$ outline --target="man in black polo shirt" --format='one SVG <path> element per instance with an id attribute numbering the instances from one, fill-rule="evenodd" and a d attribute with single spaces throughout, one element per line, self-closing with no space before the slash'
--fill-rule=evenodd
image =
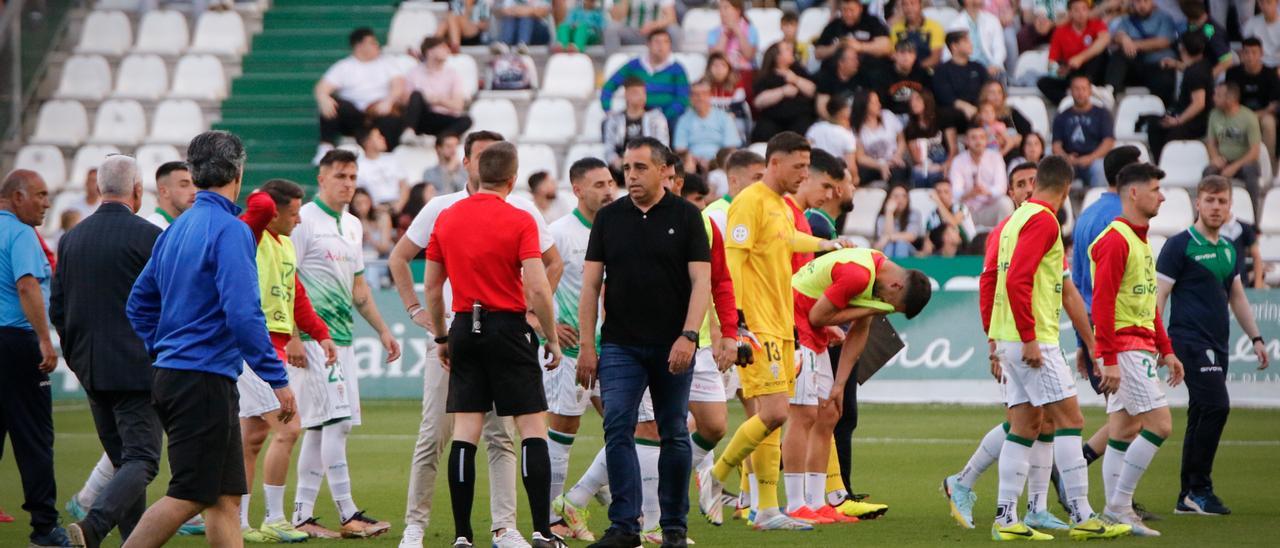
<path id="1" fill-rule="evenodd" d="M 946 34 L 945 43 L 952 56 L 950 60 L 941 64 L 935 69 L 933 77 L 933 86 L 939 117 L 945 127 L 965 128 L 972 117 L 976 113 L 982 87 L 989 78 L 988 73 L 981 64 L 972 60 L 973 45 L 967 30 L 957 30 Z"/>
<path id="2" fill-rule="evenodd" d="M 1174 512 L 1180 514 L 1225 515 L 1231 512 L 1214 493 L 1211 477 L 1213 462 L 1230 407 L 1226 383 L 1228 365 L 1229 331 L 1228 307 L 1234 313 L 1245 334 L 1252 339 L 1252 349 L 1259 362 L 1258 370 L 1268 367 L 1269 357 L 1240 280 L 1233 243 L 1219 232 L 1230 216 L 1232 193 L 1230 181 L 1220 176 L 1209 176 L 1199 183 L 1196 201 L 1198 220 L 1187 230 L 1170 238 L 1162 249 L 1156 265 L 1158 286 L 1157 303 L 1160 310 L 1165 310 L 1165 300 L 1172 296 L 1168 332 L 1175 354 L 1184 364 L 1189 401 L 1181 471 L 1181 490 Z"/>
<path id="3" fill-rule="evenodd" d="M 831 21 L 824 29 L 815 43 L 815 57 L 822 61 L 832 56 L 841 48 L 850 48 L 859 54 L 860 69 L 866 79 L 867 86 L 882 94 L 888 85 L 888 75 L 892 67 L 889 60 L 892 50 L 888 27 L 880 19 L 865 14 L 865 8 L 860 0 L 841 0 L 839 16 Z"/>
<path id="4" fill-rule="evenodd" d="M 594 548 L 631 548 L 640 544 L 641 488 L 634 438 L 638 409 L 646 386 L 650 392 L 661 441 L 659 485 L 663 547 L 684 547 L 687 543 L 688 485 L 691 468 L 691 450 L 686 420 L 692 373 L 690 367 L 710 294 L 710 252 L 701 215 L 697 207 L 662 188 L 668 148 L 650 137 L 629 140 L 622 163 L 628 195 L 600 210 L 593 224 L 585 258 L 580 305 L 578 379 L 584 387 L 592 387 L 597 377 L 595 329 L 603 279 L 608 276 L 598 373 L 603 403 L 607 469 L 613 500 L 609 509 L 610 527 Z"/>

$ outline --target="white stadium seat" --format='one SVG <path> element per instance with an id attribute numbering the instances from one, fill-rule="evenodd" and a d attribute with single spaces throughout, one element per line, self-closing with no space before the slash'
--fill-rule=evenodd
<path id="1" fill-rule="evenodd" d="M 1260 252 L 1264 261 L 1275 262 L 1280 260 L 1280 235 L 1276 234 L 1264 234 L 1259 237 Z"/>
<path id="2" fill-rule="evenodd" d="M 1280 187 L 1270 189 L 1265 196 L 1258 224 L 1259 231 L 1265 234 L 1280 234 Z"/>
<path id="3" fill-rule="evenodd" d="M 705 72 L 708 57 L 704 54 L 696 52 L 681 52 L 673 54 L 676 60 L 685 70 L 689 82 L 696 82 L 702 78 Z"/>
<path id="4" fill-rule="evenodd" d="M 720 26 L 720 17 L 717 10 L 706 8 L 695 8 L 687 11 L 681 24 L 684 34 L 681 49 L 685 51 L 706 51 L 708 36 L 711 30 Z"/>
<path id="5" fill-rule="evenodd" d="M 112 71 L 106 59 L 99 55 L 78 55 L 70 57 L 63 65 L 61 77 L 55 96 L 60 98 L 77 99 L 100 101 L 110 94 L 112 85 Z"/>
<path id="6" fill-rule="evenodd" d="M 1147 239 L 1152 249 L 1154 259 L 1158 260 L 1160 253 L 1168 238 L 1164 236 L 1153 235 Z"/>
<path id="7" fill-rule="evenodd" d="M 1108 189 L 1104 187 L 1090 187 L 1086 193 L 1082 201 L 1082 212 L 1086 210 L 1098 200 Z"/>
<path id="8" fill-rule="evenodd" d="M 563 176 L 559 182 L 562 188 L 568 188 L 571 183 L 569 177 L 571 165 L 582 158 L 592 157 L 603 160 L 605 151 L 604 145 L 595 143 L 580 143 L 572 146 L 565 155 L 562 172 Z"/>
<path id="9" fill-rule="evenodd" d="M 748 147 L 749 150 L 758 154 L 762 157 L 766 156 L 767 148 L 767 143 L 761 142 L 754 142 L 756 143 L 751 143 Z"/>
<path id="10" fill-rule="evenodd" d="M 852 201 L 853 209 L 846 217 L 846 221 L 841 233 L 845 235 L 855 235 L 870 239 L 875 237 L 876 222 L 887 194 L 884 189 L 869 187 L 856 189 Z"/>
<path id="11" fill-rule="evenodd" d="M 152 192 L 156 191 L 156 171 L 162 164 L 172 161 L 182 160 L 182 158 L 178 150 L 174 146 L 166 144 L 149 144 L 137 148 L 134 154 L 142 177 L 145 189 Z"/>
<path id="12" fill-rule="evenodd" d="M 120 56 L 128 50 L 132 43 L 132 28 L 129 18 L 121 11 L 93 11 L 85 18 L 79 42 L 75 49 L 76 53 L 95 53 L 114 56 Z"/>
<path id="13" fill-rule="evenodd" d="M 143 217 L 150 216 L 150 212 L 154 212 L 157 206 L 157 201 L 156 194 L 151 191 L 144 191 L 140 202 L 140 206 L 138 211 L 138 215 Z"/>
<path id="14" fill-rule="evenodd" d="M 159 56 L 151 54 L 134 54 L 125 58 L 121 64 L 117 74 L 114 97 L 144 100 L 155 100 L 161 97 L 169 88 L 167 65 Z"/>
<path id="15" fill-rule="evenodd" d="M 577 141 L 581 143 L 598 143 L 602 142 L 603 122 L 605 118 L 605 114 L 599 102 L 599 101 L 590 101 L 583 113 L 583 121 L 581 130 Z"/>
<path id="16" fill-rule="evenodd" d="M 547 171 L 553 179 L 558 179 L 558 167 L 555 153 L 550 146 L 543 144 L 521 144 L 517 147 L 518 161 L 518 170 L 516 182 L 516 188 L 528 189 L 527 180 L 529 175 L 539 171 Z"/>
<path id="17" fill-rule="evenodd" d="M 55 100 L 47 102 L 41 106 L 37 120 L 36 129 L 29 142 L 70 146 L 76 146 L 83 142 L 89 134 L 89 125 L 87 113 L 79 101 Z"/>
<path id="18" fill-rule="evenodd" d="M 775 8 L 753 8 L 747 10 L 746 17 L 756 29 L 758 38 L 758 49 L 762 51 L 783 38 L 781 27 L 782 10 Z"/>
<path id="19" fill-rule="evenodd" d="M 471 130 L 475 131 L 484 130 L 497 132 L 509 138 L 519 135 L 519 123 L 517 111 L 511 101 L 504 99 L 479 99 L 472 104 L 469 112 L 473 122 Z"/>
<path id="20" fill-rule="evenodd" d="M 1159 160 L 1159 167 L 1167 174 L 1163 182 L 1168 185 L 1189 188 L 1193 188 L 1201 181 L 1203 169 L 1209 165 L 1209 157 L 1205 146 L 1201 141 L 1182 140 L 1169 142 L 1162 151 Z"/>
<path id="21" fill-rule="evenodd" d="M 96 169 L 110 154 L 119 154 L 120 150 L 116 146 L 106 145 L 85 145 L 78 148 L 74 156 L 67 188 L 82 190 L 89 169 Z"/>
<path id="22" fill-rule="evenodd" d="M 1021 53 L 1017 58 L 1013 78 L 1013 82 L 1021 82 L 1028 73 L 1037 74 L 1043 74 L 1048 73 L 1049 69 L 1048 49 L 1036 49 Z M 943 28 L 947 28 L 947 22 L 939 21 Z"/>
<path id="23" fill-rule="evenodd" d="M 1158 215 L 1150 221 L 1150 234 L 1170 237 L 1184 230 L 1194 222 L 1194 211 L 1191 199 L 1186 190 L 1182 188 L 1165 188 L 1161 190 L 1165 197 L 1165 202 L 1161 205 Z"/>
<path id="24" fill-rule="evenodd" d="M 1151 161 L 1151 155 L 1147 144 L 1144 137 L 1143 140 L 1117 140 L 1115 147 L 1116 146 L 1133 146 L 1139 149 L 1140 156 L 1139 157 L 1140 161 L 1150 163 Z"/>
<path id="25" fill-rule="evenodd" d="M 410 181 L 419 181 L 426 170 L 438 164 L 438 159 L 433 147 L 410 146 L 403 144 L 391 152 Z"/>
<path id="26" fill-rule="evenodd" d="M 185 147 L 191 139 L 206 129 L 206 125 L 200 106 L 192 100 L 180 99 L 164 100 L 156 109 L 154 113 L 152 129 L 148 141 L 152 143 L 170 144 L 179 145 Z"/>
<path id="27" fill-rule="evenodd" d="M 143 0 L 97 0 L 94 4 L 94 9 L 99 10 L 110 10 L 139 11 L 143 6 Z"/>
<path id="28" fill-rule="evenodd" d="M 979 289 L 978 278 L 974 276 L 954 276 L 946 281 L 941 288 L 946 291 L 976 291 Z"/>
<path id="29" fill-rule="evenodd" d="M 1017 109 L 1032 125 L 1034 131 L 1045 137 L 1045 141 L 1050 141 L 1049 137 L 1051 129 L 1047 108 L 1043 99 L 1038 95 L 1033 96 L 1027 95 L 1011 95 L 1006 100 L 1009 107 Z"/>
<path id="30" fill-rule="evenodd" d="M 189 33 L 186 17 L 180 12 L 173 10 L 156 10 L 147 12 L 143 17 L 139 27 L 137 39 L 133 49 L 134 53 L 151 53 L 170 56 L 178 55 L 187 49 L 189 42 Z"/>
<path id="31" fill-rule="evenodd" d="M 89 141 L 96 144 L 109 144 L 129 146 L 137 145 L 145 138 L 147 131 L 146 116 L 142 107 L 137 101 L 124 99 L 114 99 L 103 102 L 99 107 L 95 118 L 93 134 Z"/>
<path id="32" fill-rule="evenodd" d="M 66 168 L 64 156 L 58 146 L 48 145 L 26 145 L 19 150 L 14 161 L 14 169 L 26 169 L 36 172 L 43 178 L 51 194 L 62 188 L 66 179 Z"/>
<path id="33" fill-rule="evenodd" d="M 85 192 L 79 191 L 65 191 L 52 198 L 52 206 L 47 212 L 41 230 L 41 234 L 49 234 L 60 228 L 62 214 L 74 205 L 83 203 L 85 196 Z"/>
<path id="34" fill-rule="evenodd" d="M 175 98 L 187 98 L 201 100 L 220 100 L 226 96 L 227 88 L 227 83 L 222 63 L 218 58 L 210 55 L 186 55 L 180 59 L 175 70 L 172 87 L 168 97 Z"/>
<path id="35" fill-rule="evenodd" d="M 571 141 L 577 132 L 576 114 L 572 103 L 566 99 L 547 99 L 539 98 L 532 103 L 528 110 L 521 142 L 559 143 Z"/>
<path id="36" fill-rule="evenodd" d="M 446 65 L 454 69 L 463 83 L 468 102 L 474 98 L 479 88 L 479 71 L 475 58 L 469 55 L 457 54 L 459 55 L 451 55 L 446 61 Z"/>
<path id="37" fill-rule="evenodd" d="M 234 11 L 206 11 L 201 16 L 196 25 L 191 47 L 192 53 L 209 53 L 224 56 L 238 56 L 246 52 L 248 46 L 244 23 L 240 15 Z"/>
<path id="38" fill-rule="evenodd" d="M 1233 186 L 1232 191 L 1232 203 L 1231 212 L 1235 218 L 1251 224 L 1255 224 L 1255 209 L 1252 198 L 1249 193 L 1245 188 L 1237 186 Z"/>
<path id="39" fill-rule="evenodd" d="M 1144 95 L 1128 94 L 1121 99 L 1117 107 L 1115 115 L 1115 128 L 1114 133 L 1117 140 L 1146 140 L 1145 132 L 1135 132 L 1135 124 L 1140 116 L 1149 114 L 1158 115 L 1165 113 L 1165 107 L 1162 100 L 1158 97 L 1153 95 Z"/>
<path id="40" fill-rule="evenodd" d="M 595 91 L 596 77 L 594 65 L 590 57 L 581 53 L 558 53 L 550 56 L 546 66 L 543 87 L 540 93 L 540 97 L 561 97 L 571 99 L 585 99 L 593 95 Z"/>
<path id="41" fill-rule="evenodd" d="M 806 8 L 799 18 L 797 33 L 797 39 L 811 42 L 815 41 L 831 20 L 831 10 L 824 6 Z"/>
<path id="42" fill-rule="evenodd" d="M 949 24 L 959 15 L 959 11 L 954 8 L 948 6 L 934 7 L 930 6 L 923 9 L 923 13 L 926 18 L 934 20 L 943 28 L 948 28 Z"/>
<path id="43" fill-rule="evenodd" d="M 403 53 L 410 50 L 418 51 L 424 38 L 436 35 L 437 21 L 434 14 L 431 10 L 412 7 L 403 7 L 397 11 L 391 22 L 386 49 L 393 53 Z"/>
<path id="44" fill-rule="evenodd" d="M 633 54 L 618 52 L 610 55 L 607 59 L 604 65 L 604 69 L 602 73 L 604 79 L 606 80 L 613 76 L 620 68 L 636 56 Z"/>
<path id="45" fill-rule="evenodd" d="M 928 219 L 934 213 L 937 208 L 937 203 L 931 198 L 932 189 L 928 188 L 918 188 L 909 190 L 909 200 L 911 209 L 919 214 L 922 222 Z"/>

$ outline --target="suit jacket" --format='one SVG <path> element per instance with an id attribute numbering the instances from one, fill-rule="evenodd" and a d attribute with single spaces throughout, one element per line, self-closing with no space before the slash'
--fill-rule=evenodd
<path id="1" fill-rule="evenodd" d="M 59 267 L 53 278 L 50 301 L 50 318 L 60 337 L 63 355 L 83 386 L 90 391 L 150 391 L 152 360 L 126 315 L 125 308 L 134 282 L 149 260 L 160 229 L 132 212 L 123 204 L 107 202 L 61 238 L 58 244 Z"/>

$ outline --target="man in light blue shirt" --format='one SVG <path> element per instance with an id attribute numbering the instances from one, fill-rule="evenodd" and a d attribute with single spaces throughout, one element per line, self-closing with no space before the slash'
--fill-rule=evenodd
<path id="1" fill-rule="evenodd" d="M 1179 28 L 1169 14 L 1156 7 L 1154 0 L 1134 0 L 1129 14 L 1120 15 L 1111 21 L 1110 30 L 1113 44 L 1107 65 L 1106 82 L 1117 92 L 1123 90 L 1130 83 L 1147 87 L 1167 104 L 1173 103 L 1176 77 L 1176 71 L 1171 67 L 1161 66 L 1166 59 L 1177 59 L 1175 44 Z"/>
<path id="2" fill-rule="evenodd" d="M 703 80 L 692 85 L 690 89 L 690 104 L 692 108 L 682 115 L 676 125 L 672 147 L 679 152 L 687 151 L 704 165 L 715 158 L 721 148 L 737 148 L 743 145 L 734 120 L 725 110 L 713 108 L 711 101 L 711 92 L 709 84 Z"/>

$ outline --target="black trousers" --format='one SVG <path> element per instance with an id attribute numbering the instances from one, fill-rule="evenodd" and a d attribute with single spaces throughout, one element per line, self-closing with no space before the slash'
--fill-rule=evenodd
<path id="1" fill-rule="evenodd" d="M 157 473 L 161 449 L 163 429 L 158 416 L 151 403 L 151 393 L 147 391 L 116 392 L 87 390 L 91 410 L 99 438 L 108 457 L 116 469 L 116 474 L 104 488 L 82 523 L 95 538 L 101 539 L 118 525 L 122 537 L 127 539 L 146 509 L 146 489 Z"/>
<path id="2" fill-rule="evenodd" d="M 841 416 L 834 429 L 835 446 L 842 480 L 846 490 L 852 493 L 851 473 L 852 455 L 852 435 L 858 424 L 856 364 L 854 370 L 845 386 Z M 841 353 L 842 347 L 838 345 L 828 348 L 834 376 Z"/>
<path id="3" fill-rule="evenodd" d="M 1094 85 L 1101 85 L 1104 81 L 1104 77 L 1107 68 L 1105 55 L 1098 55 L 1086 63 L 1077 70 L 1071 72 L 1065 77 L 1060 77 L 1053 75 L 1041 77 L 1037 82 L 1037 86 L 1049 101 L 1051 109 L 1055 109 L 1067 94 L 1070 87 L 1070 80 L 1078 74 L 1084 74 Z"/>
<path id="4" fill-rule="evenodd" d="M 419 135 L 432 135 L 438 138 L 445 135 L 452 135 L 460 137 L 472 126 L 472 119 L 467 115 L 453 116 L 436 112 L 430 107 L 420 92 L 416 91 L 411 94 L 405 113 L 405 123 Z"/>
<path id="5" fill-rule="evenodd" d="M 1181 492 L 1212 490 L 1211 473 L 1219 444 L 1230 410 L 1230 402 L 1226 384 L 1228 361 L 1226 354 L 1207 349 L 1174 343 L 1173 347 L 1176 355 L 1185 366 L 1185 383 L 1188 389 L 1189 401 L 1187 413 L 1187 424 L 1184 438 L 1181 468 Z"/>
<path id="6" fill-rule="evenodd" d="M 350 102 L 334 96 L 338 106 L 335 117 L 331 118 L 319 117 L 320 142 L 335 144 L 342 135 L 353 136 L 363 127 L 376 127 L 386 140 L 388 150 L 393 150 L 398 146 L 401 134 L 405 128 L 403 117 L 399 115 L 372 117 L 363 112 Z"/>
<path id="7" fill-rule="evenodd" d="M 54 468 L 54 432 L 52 414 L 51 391 L 48 375 L 39 371 L 41 356 L 37 336 L 30 330 L 4 327 L 0 329 L 0 356 L 4 357 L 0 367 L 0 454 L 6 432 L 13 448 L 12 452 L 20 474 L 24 498 L 22 509 L 31 514 L 30 523 L 35 535 L 45 534 L 57 526 L 56 491 Z"/>
<path id="8" fill-rule="evenodd" d="M 1106 84 L 1111 85 L 1116 92 L 1123 90 L 1129 85 L 1141 85 L 1148 88 L 1155 95 L 1161 98 L 1166 105 L 1173 105 L 1176 82 L 1176 71 L 1162 68 L 1155 64 L 1145 63 L 1138 59 L 1126 57 L 1123 53 L 1112 53 L 1107 62 L 1105 80 Z"/>

